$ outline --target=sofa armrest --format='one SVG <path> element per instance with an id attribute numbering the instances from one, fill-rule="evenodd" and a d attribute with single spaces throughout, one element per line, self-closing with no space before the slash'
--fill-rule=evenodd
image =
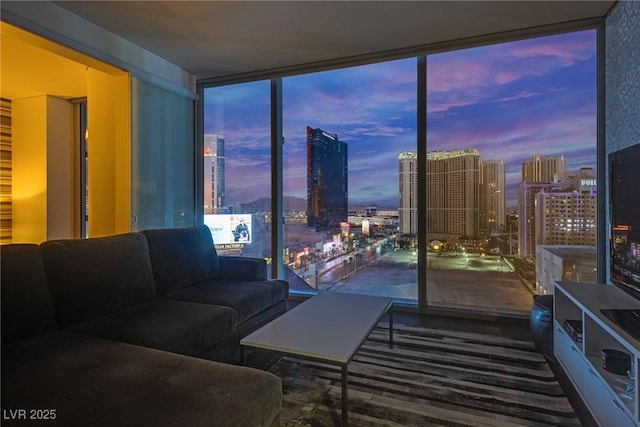
<path id="1" fill-rule="evenodd" d="M 220 278 L 240 280 L 253 280 L 260 281 L 267 280 L 267 264 L 265 259 L 260 258 L 233 256 L 219 256 L 220 272 Z"/>

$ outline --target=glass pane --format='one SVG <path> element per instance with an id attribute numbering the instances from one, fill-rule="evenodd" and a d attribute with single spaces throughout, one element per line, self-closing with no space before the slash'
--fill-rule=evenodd
<path id="1" fill-rule="evenodd" d="M 193 100 L 166 90 L 133 77 L 132 85 L 132 231 L 155 228 L 195 226 L 194 208 L 195 204 L 194 175 L 195 156 L 193 123 L 194 113 Z"/>
<path id="2" fill-rule="evenodd" d="M 284 266 L 293 293 L 314 293 L 319 290 L 385 295 L 412 304 L 417 304 L 417 275 L 415 250 L 415 229 L 407 226 L 400 229 L 399 204 L 404 152 L 416 152 L 417 60 L 413 58 L 402 60 L 283 78 L 284 190 Z"/>
<path id="3" fill-rule="evenodd" d="M 427 60 L 427 227 L 429 240 L 427 294 L 428 304 L 486 311 L 524 313 L 530 310 L 533 294 L 551 292 L 553 280 L 595 280 L 596 150 L 597 99 L 596 88 L 596 30 L 590 30 L 430 55 Z M 556 278 L 552 272 L 557 264 L 567 272 Z M 570 264 L 578 271 L 568 272 Z"/>
<path id="4" fill-rule="evenodd" d="M 204 90 L 204 222 L 210 227 L 218 254 L 262 257 L 271 260 L 271 144 L 270 115 L 270 81 L 260 81 L 250 83 L 208 88 Z"/>

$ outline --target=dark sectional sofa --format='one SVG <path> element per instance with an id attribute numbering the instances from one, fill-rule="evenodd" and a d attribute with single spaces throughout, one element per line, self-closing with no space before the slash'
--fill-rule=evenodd
<path id="1" fill-rule="evenodd" d="M 239 338 L 286 311 L 288 282 L 266 279 L 266 263 L 263 259 L 217 256 L 207 226 L 190 228 L 149 230 L 99 238 L 49 241 L 41 244 L 13 244 L 0 247 L 2 307 L 2 397 L 3 423 L 21 425 L 38 424 L 48 417 L 51 425 L 77 426 L 263 426 L 278 425 L 282 395 L 280 379 L 267 372 L 231 364 L 239 361 Z"/>

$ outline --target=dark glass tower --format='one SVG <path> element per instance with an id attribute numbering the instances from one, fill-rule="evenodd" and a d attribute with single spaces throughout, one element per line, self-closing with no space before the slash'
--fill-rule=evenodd
<path id="1" fill-rule="evenodd" d="M 328 133 L 320 129 L 313 129 L 307 125 L 307 225 L 322 229 L 335 228 L 340 227 L 340 222 L 347 221 L 348 182 L 347 149 L 347 144 L 338 140 L 337 135 Z"/>

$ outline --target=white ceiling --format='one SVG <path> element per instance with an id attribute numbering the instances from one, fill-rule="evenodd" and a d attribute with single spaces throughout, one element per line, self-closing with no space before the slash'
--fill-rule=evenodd
<path id="1" fill-rule="evenodd" d="M 201 77 L 212 77 L 283 68 L 387 51 L 493 34 L 514 30 L 604 16 L 615 1 L 355 1 L 347 1 L 59 1 L 55 3 Z"/>

